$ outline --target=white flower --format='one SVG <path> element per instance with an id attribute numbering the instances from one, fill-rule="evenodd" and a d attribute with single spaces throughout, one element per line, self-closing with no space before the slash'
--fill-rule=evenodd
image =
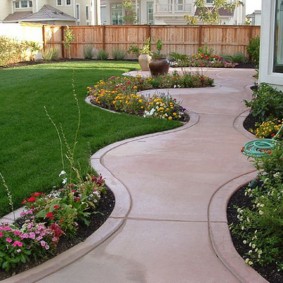
<path id="1" fill-rule="evenodd" d="M 64 178 L 62 182 L 62 184 L 66 184 L 67 182 L 67 178 Z"/>
<path id="2" fill-rule="evenodd" d="M 60 177 L 66 174 L 67 173 L 63 170 L 62 170 L 59 175 L 59 177 Z"/>
<path id="3" fill-rule="evenodd" d="M 278 172 L 274 174 L 273 177 L 275 178 L 279 178 L 280 176 L 280 172 Z"/>

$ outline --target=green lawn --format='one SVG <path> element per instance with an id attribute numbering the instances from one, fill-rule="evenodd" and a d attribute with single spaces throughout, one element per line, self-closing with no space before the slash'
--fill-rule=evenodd
<path id="1" fill-rule="evenodd" d="M 180 126 L 179 122 L 143 118 L 124 114 L 115 114 L 91 106 L 85 103 L 86 88 L 101 79 L 105 79 L 113 75 L 120 75 L 124 72 L 138 68 L 138 64 L 133 62 L 112 62 L 80 61 L 78 62 L 65 62 L 33 65 L 24 67 L 0 69 L 0 171 L 5 178 L 13 196 L 15 208 L 19 207 L 23 198 L 27 197 L 31 192 L 40 191 L 49 191 L 61 182 L 58 175 L 62 169 L 60 154 L 60 144 L 55 130 L 45 114 L 44 107 L 45 106 L 57 125 L 61 123 L 68 141 L 73 141 L 77 125 L 77 112 L 73 92 L 72 82 L 74 81 L 75 89 L 79 102 L 81 113 L 81 125 L 79 133 L 76 157 L 76 161 L 80 163 L 82 174 L 90 171 L 89 162 L 90 155 L 99 149 L 113 142 L 127 138 L 144 134 L 171 129 Z M 0 216 L 6 214 L 10 209 L 4 186 L 0 183 Z"/>

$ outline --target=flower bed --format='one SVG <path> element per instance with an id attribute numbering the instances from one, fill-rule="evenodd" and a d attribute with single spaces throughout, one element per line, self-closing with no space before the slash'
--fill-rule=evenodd
<path id="1" fill-rule="evenodd" d="M 116 111 L 148 117 L 161 118 L 171 120 L 183 120 L 185 115 L 184 114 L 185 109 L 174 99 L 169 95 L 164 94 L 158 95 L 146 96 L 137 92 L 150 89 L 169 88 L 181 88 L 204 87 L 213 86 L 213 79 L 200 74 L 189 74 L 180 75 L 176 72 L 172 75 L 159 76 L 155 78 L 129 77 L 111 77 L 107 80 L 102 80 L 92 87 L 88 87 L 88 95 L 90 98 L 92 103 L 98 106 Z"/>
<path id="2" fill-rule="evenodd" d="M 44 258 L 56 253 L 56 249 L 61 237 L 66 235 L 69 237 L 75 237 L 79 225 L 87 227 L 91 216 L 97 212 L 97 207 L 102 196 L 106 190 L 104 182 L 101 176 L 97 177 L 89 175 L 84 179 L 74 183 L 65 184 L 61 189 L 53 191 L 47 195 L 39 192 L 35 192 L 29 197 L 23 201 L 24 206 L 24 210 L 21 215 L 22 218 L 16 220 L 13 224 L 1 223 L 0 228 L 0 269 L 7 272 L 15 270 L 20 266 L 28 263 L 33 260 L 40 261 Z"/>
<path id="3" fill-rule="evenodd" d="M 276 143 L 274 147 L 268 151 L 266 155 L 254 158 L 253 162 L 259 173 L 257 179 L 249 183 L 244 189 L 244 193 L 239 192 L 241 201 L 237 203 L 236 208 L 229 204 L 228 211 L 233 211 L 234 216 L 228 217 L 233 240 L 237 249 L 244 259 L 246 263 L 252 266 L 272 283 L 282 282 L 283 276 L 283 202 L 283 146 L 282 135 L 278 134 Z M 274 136 L 281 126 L 283 103 L 283 99 L 282 92 L 277 90 L 266 84 L 261 84 L 255 92 L 251 101 L 246 101 L 246 105 L 251 107 L 250 115 L 247 120 L 253 123 L 250 125 L 246 124 L 247 129 L 253 128 L 252 132 L 261 138 L 270 138 Z M 232 200 L 237 198 L 233 196 Z"/>

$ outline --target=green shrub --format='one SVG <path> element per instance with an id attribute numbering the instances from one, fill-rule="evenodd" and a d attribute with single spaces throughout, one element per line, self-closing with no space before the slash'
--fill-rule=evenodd
<path id="1" fill-rule="evenodd" d="M 97 57 L 98 60 L 107 60 L 109 57 L 109 53 L 106 51 L 102 49 L 100 50 L 98 50 Z"/>
<path id="2" fill-rule="evenodd" d="M 93 46 L 91 45 L 86 45 L 84 48 L 83 52 L 84 54 L 84 58 L 87 59 L 92 59 L 94 56 Z"/>
<path id="3" fill-rule="evenodd" d="M 283 119 L 283 92 L 276 89 L 267 84 L 263 83 L 259 86 L 258 90 L 253 93 L 253 97 L 251 101 L 245 101 L 246 106 L 251 108 L 250 112 L 256 119 L 260 123 L 270 120 L 279 119 Z"/>
<path id="4" fill-rule="evenodd" d="M 119 49 L 114 49 L 112 52 L 112 58 L 115 60 L 124 60 L 127 52 L 123 50 Z"/>
<path id="5" fill-rule="evenodd" d="M 246 245 L 247 249 L 245 260 L 247 264 L 264 266 L 268 264 L 275 264 L 279 270 L 283 270 L 283 220 L 283 145 L 281 141 L 277 146 L 270 154 L 255 161 L 255 165 L 259 172 L 258 180 L 251 182 L 245 191 L 245 195 L 249 198 L 252 205 L 248 208 L 244 208 L 238 207 L 237 212 L 238 223 L 233 223 L 230 227 L 232 232 Z"/>
<path id="6" fill-rule="evenodd" d="M 247 51 L 249 55 L 249 60 L 253 63 L 258 67 L 259 66 L 259 62 L 260 44 L 260 37 L 258 36 L 253 38 L 249 41 L 249 43 L 247 47 Z"/>
<path id="7" fill-rule="evenodd" d="M 249 60 L 247 58 L 243 53 L 239 52 L 237 53 L 236 53 L 233 55 L 231 57 L 232 62 L 237 63 L 245 63 Z"/>
<path id="8" fill-rule="evenodd" d="M 23 44 L 20 42 L 9 38 L 4 36 L 0 36 L 0 66 L 5 66 L 9 64 L 15 63 L 21 61 L 21 57 L 23 50 Z"/>
<path id="9" fill-rule="evenodd" d="M 58 60 L 59 58 L 59 53 L 58 49 L 54 48 L 50 48 L 45 50 L 44 50 L 42 54 L 43 59 L 47 61 L 51 61 Z"/>
<path id="10" fill-rule="evenodd" d="M 4 36 L 0 36 L 0 66 L 4 66 L 22 61 L 26 61 L 33 60 L 35 53 L 41 49 L 40 45 L 36 42 L 32 41 L 19 41 Z"/>

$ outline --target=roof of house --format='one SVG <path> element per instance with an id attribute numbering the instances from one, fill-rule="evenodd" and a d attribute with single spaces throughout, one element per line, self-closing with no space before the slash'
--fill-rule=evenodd
<path id="1" fill-rule="evenodd" d="M 73 17 L 49 5 L 44 5 L 38 12 L 34 13 L 30 11 L 26 12 L 16 12 L 12 14 L 10 14 L 2 21 L 5 22 L 35 22 L 56 21 L 76 21 L 76 18 Z"/>
<path id="2" fill-rule="evenodd" d="M 17 22 L 26 17 L 31 15 L 33 13 L 30 11 L 26 12 L 16 12 L 12 14 L 10 14 L 2 21 L 5 22 Z"/>
<path id="3" fill-rule="evenodd" d="M 39 22 L 50 21 L 76 21 L 76 18 L 73 17 L 49 5 L 44 5 L 39 11 L 28 16 L 20 20 L 23 21 L 27 22 L 30 21 L 35 22 L 35 21 Z"/>
<path id="4" fill-rule="evenodd" d="M 220 8 L 219 11 L 219 15 L 223 17 L 232 17 L 234 13 L 234 11 L 229 10 L 222 8 Z M 195 14 L 197 17 L 200 13 L 200 9 L 198 7 L 195 12 Z M 207 8 L 211 10 L 212 8 L 213 7 L 209 7 Z"/>

